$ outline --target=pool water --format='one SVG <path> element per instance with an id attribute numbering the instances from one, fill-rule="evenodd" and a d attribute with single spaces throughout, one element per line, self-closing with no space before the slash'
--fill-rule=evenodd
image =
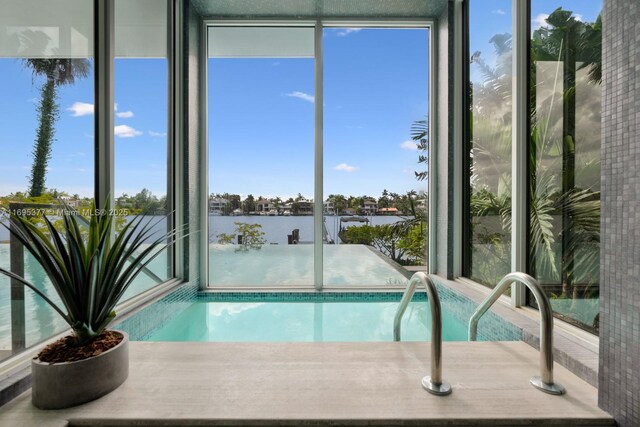
<path id="1" fill-rule="evenodd" d="M 146 341 L 197 341 L 220 342 L 328 342 L 393 341 L 393 321 L 399 302 L 195 302 L 179 315 L 146 337 Z M 427 301 L 417 301 L 409 304 L 402 323 L 402 341 L 429 341 L 431 337 L 431 325 L 429 305 Z M 467 326 L 445 310 L 443 314 L 443 341 L 467 341 Z"/>

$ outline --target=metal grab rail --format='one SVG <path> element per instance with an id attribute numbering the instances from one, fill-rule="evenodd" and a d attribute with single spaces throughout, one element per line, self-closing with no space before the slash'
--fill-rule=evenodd
<path id="1" fill-rule="evenodd" d="M 452 390 L 450 384 L 442 380 L 442 325 L 441 306 L 436 287 L 428 275 L 422 272 L 417 272 L 411 277 L 398 307 L 394 320 L 394 341 L 401 341 L 401 322 L 407 307 L 413 296 L 418 284 L 422 283 L 425 287 L 429 299 L 431 314 L 431 376 L 425 376 L 422 380 L 422 386 L 429 392 L 436 395 L 446 395 L 450 394 Z"/>
<path id="2" fill-rule="evenodd" d="M 566 391 L 560 383 L 554 383 L 553 376 L 553 316 L 551 306 L 548 298 L 536 280 L 532 277 L 524 273 L 514 272 L 506 275 L 497 285 L 491 293 L 478 307 L 471 317 L 469 324 L 469 341 L 476 341 L 477 337 L 477 327 L 480 317 L 493 305 L 512 282 L 518 282 L 524 284 L 533 294 L 539 307 L 540 317 L 540 376 L 533 376 L 530 381 L 533 386 L 549 394 L 560 395 Z"/>

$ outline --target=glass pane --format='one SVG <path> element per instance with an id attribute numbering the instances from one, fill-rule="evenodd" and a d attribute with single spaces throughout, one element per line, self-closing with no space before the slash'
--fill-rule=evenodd
<path id="1" fill-rule="evenodd" d="M 469 96 L 470 118 L 469 135 L 470 139 L 468 213 L 468 265 L 466 274 L 475 281 L 493 287 L 510 270 L 511 236 L 511 149 L 512 127 L 511 118 L 512 104 L 511 99 L 512 91 L 511 0 L 478 1 L 474 0 L 469 3 L 469 69 L 470 87 Z"/>
<path id="2" fill-rule="evenodd" d="M 215 38 L 218 29 L 210 28 L 208 69 L 209 179 L 209 285 L 217 286 L 313 286 L 313 252 L 314 106 L 314 57 L 290 57 L 287 46 L 280 52 L 276 50 L 249 52 L 235 39 Z M 304 37 L 313 39 L 314 28 L 264 28 L 259 37 L 279 37 L 288 31 L 291 38 Z M 253 40 L 259 45 L 254 27 L 235 27 L 234 32 L 242 41 Z M 215 47 L 225 43 L 231 46 Z"/>
<path id="3" fill-rule="evenodd" d="M 46 2 L 30 0 L 18 2 L 2 0 L 0 4 L 0 82 L 0 151 L 0 205 L 19 214 L 33 216 L 38 227 L 46 227 L 39 216 L 48 206 L 57 207 L 60 201 L 66 202 L 70 209 L 88 209 L 93 202 L 94 172 L 93 108 L 94 82 L 92 51 L 93 31 L 93 3 L 84 1 L 54 0 Z M 63 319 L 35 293 L 17 284 L 12 298 L 10 282 L 6 276 L 0 274 L 0 360 L 42 341 L 68 328 Z M 10 235 L 4 227 L 0 227 L 0 265 L 26 278 L 56 303 L 59 299 L 43 270 L 33 257 L 10 246 Z"/>
<path id="4" fill-rule="evenodd" d="M 167 1 L 145 0 L 115 0 L 115 33 L 116 55 L 114 66 L 115 125 L 114 132 L 114 172 L 116 209 L 121 226 L 138 214 L 145 215 L 145 221 L 151 221 L 158 232 L 148 239 L 154 240 L 171 228 L 167 215 L 172 206 L 167 201 L 168 142 L 167 137 L 168 100 L 167 19 Z M 171 264 L 168 251 L 164 249 L 135 280 L 124 296 L 123 301 L 154 286 L 171 277 Z"/>
<path id="5" fill-rule="evenodd" d="M 531 271 L 544 287 L 549 296 L 556 315 L 591 330 L 598 330 L 600 190 L 601 36 L 600 13 L 603 1 L 579 1 L 532 1 L 531 71 L 533 84 L 531 149 L 531 186 L 530 247 Z"/>
<path id="6" fill-rule="evenodd" d="M 324 235 L 323 278 L 325 286 L 356 285 L 367 286 L 404 284 L 412 271 L 426 269 L 427 251 L 427 196 L 428 86 L 429 33 L 427 29 L 326 28 L 323 35 L 324 69 Z"/>

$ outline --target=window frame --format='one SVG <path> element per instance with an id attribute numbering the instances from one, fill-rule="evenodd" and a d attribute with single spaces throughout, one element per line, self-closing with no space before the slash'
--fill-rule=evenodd
<path id="1" fill-rule="evenodd" d="M 313 205 L 314 227 L 314 281 L 313 286 L 298 287 L 273 285 L 265 286 L 212 286 L 209 282 L 209 260 L 208 233 L 203 233 L 199 243 L 202 250 L 200 264 L 201 290 L 231 291 L 238 290 L 266 291 L 273 290 L 350 290 L 363 290 L 368 289 L 398 291 L 403 285 L 357 287 L 353 286 L 325 286 L 323 280 L 323 211 L 324 205 L 323 152 L 323 62 L 322 37 L 324 28 L 415 28 L 426 29 L 429 35 L 427 47 L 429 56 L 428 77 L 428 86 L 429 172 L 428 191 L 430 195 L 436 190 L 431 177 L 435 175 L 432 151 L 435 138 L 435 108 L 437 72 L 436 59 L 436 41 L 437 25 L 434 19 L 358 19 L 340 18 L 311 20 L 307 19 L 232 19 L 202 19 L 200 40 L 201 48 L 200 54 L 201 72 L 200 93 L 208 94 L 208 28 L 216 26 L 235 26 L 240 27 L 261 26 L 284 27 L 311 27 L 315 29 L 314 64 L 315 113 L 314 126 L 315 139 L 314 144 L 314 200 Z M 199 166 L 201 187 L 200 196 L 202 200 L 208 200 L 209 167 L 208 162 L 209 151 L 208 118 L 208 97 L 203 95 L 200 118 L 202 135 L 201 144 L 202 155 Z M 428 264 L 430 269 L 434 268 L 431 262 L 435 248 L 433 223 L 429 220 L 429 257 Z M 200 228 L 208 231 L 208 212 L 205 202 L 200 211 Z M 432 215 L 432 197 L 429 197 L 428 216 Z"/>

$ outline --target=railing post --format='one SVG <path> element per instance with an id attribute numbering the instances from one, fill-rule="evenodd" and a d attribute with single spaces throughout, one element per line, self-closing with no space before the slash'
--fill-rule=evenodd
<path id="1" fill-rule="evenodd" d="M 26 348 L 25 303 L 25 294 L 24 285 L 20 282 L 14 279 L 10 279 L 11 287 L 10 295 L 11 301 L 11 338 L 12 352 L 15 353 Z M 10 271 L 24 278 L 24 248 L 22 244 L 14 235 L 15 226 L 12 220 L 10 224 Z M 18 212 L 25 205 L 10 203 L 9 208 L 11 212 Z"/>
<path id="2" fill-rule="evenodd" d="M 512 282 L 518 282 L 526 286 L 533 294 L 539 307 L 540 317 L 540 376 L 533 376 L 530 381 L 533 386 L 544 392 L 555 395 L 560 395 L 565 393 L 564 387 L 558 383 L 554 383 L 553 374 L 553 315 L 550 303 L 548 298 L 536 280 L 532 277 L 524 273 L 508 273 L 496 286 L 491 293 L 478 307 L 471 317 L 469 324 L 469 340 L 474 342 L 477 338 L 477 327 L 480 317 L 497 301 L 500 296 Z"/>
<path id="3" fill-rule="evenodd" d="M 431 376 L 425 376 L 422 380 L 423 387 L 430 393 L 441 396 L 450 394 L 452 391 L 450 384 L 442 380 L 442 325 L 441 306 L 437 290 L 433 282 L 428 275 L 422 272 L 417 272 L 410 279 L 404 294 L 397 310 L 394 320 L 394 341 L 401 341 L 401 321 L 408 305 L 412 298 L 418 284 L 420 283 L 424 284 L 430 305 L 431 317 Z"/>

